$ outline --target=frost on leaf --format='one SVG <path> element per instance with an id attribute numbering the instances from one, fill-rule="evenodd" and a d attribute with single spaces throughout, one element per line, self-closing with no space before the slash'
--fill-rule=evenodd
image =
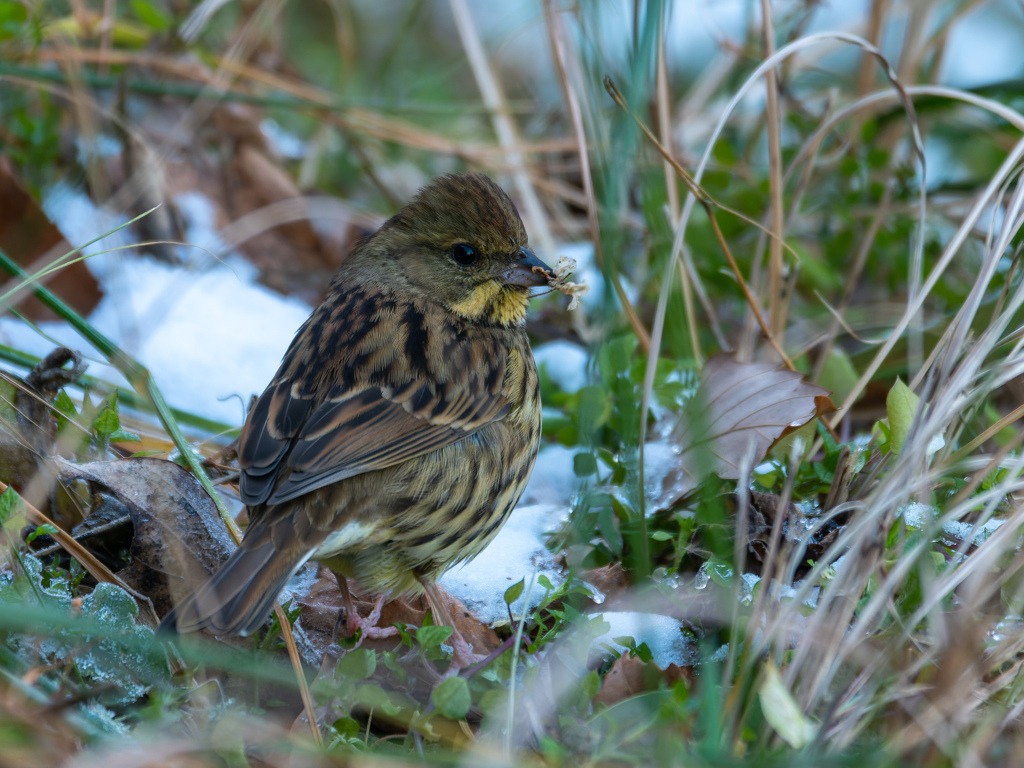
<path id="1" fill-rule="evenodd" d="M 697 392 L 688 403 L 672 436 L 680 455 L 679 468 L 665 480 L 680 496 L 691 490 L 707 475 L 713 474 L 725 479 L 738 479 L 740 464 L 748 454 L 753 464 L 760 462 L 774 442 L 817 417 L 834 410 L 826 389 L 803 381 L 803 374 L 768 363 L 741 363 L 724 353 L 710 358 L 705 364 Z"/>

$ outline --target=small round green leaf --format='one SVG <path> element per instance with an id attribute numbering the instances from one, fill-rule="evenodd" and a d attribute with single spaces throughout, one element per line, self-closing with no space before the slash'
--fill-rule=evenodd
<path id="1" fill-rule="evenodd" d="M 346 653 L 337 663 L 337 673 L 351 680 L 363 680 L 371 676 L 376 668 L 376 653 L 370 649 L 360 648 Z"/>
<path id="2" fill-rule="evenodd" d="M 434 648 L 438 647 L 450 637 L 453 631 L 452 628 L 445 626 L 424 626 L 417 630 L 416 637 L 422 647 L 429 648 Z"/>
<path id="3" fill-rule="evenodd" d="M 460 720 L 465 718 L 471 704 L 470 692 L 466 680 L 460 677 L 451 677 L 442 681 L 433 691 L 431 695 L 431 700 L 438 712 L 449 719 Z"/>
<path id="4" fill-rule="evenodd" d="M 516 601 L 524 591 L 524 579 L 521 580 L 507 589 L 504 594 L 504 600 L 507 605 L 510 605 Z"/>

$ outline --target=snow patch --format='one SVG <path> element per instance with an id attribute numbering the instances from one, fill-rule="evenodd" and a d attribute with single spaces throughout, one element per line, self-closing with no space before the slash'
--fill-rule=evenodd
<path id="1" fill-rule="evenodd" d="M 565 507 L 570 507 L 580 483 L 574 472 L 574 457 L 578 450 L 557 444 L 544 446 L 540 451 L 532 473 L 520 502 L 522 506 L 535 504 L 558 505 Z"/>
<path id="2" fill-rule="evenodd" d="M 587 383 L 586 368 L 589 356 L 585 350 L 579 346 L 566 341 L 558 340 L 535 347 L 533 351 L 538 368 L 544 370 L 552 381 L 564 392 L 575 393 Z"/>
<path id="3" fill-rule="evenodd" d="M 595 639 L 592 648 L 597 649 L 607 645 L 620 654 L 629 651 L 627 647 L 615 642 L 614 638 L 632 637 L 637 645 L 646 643 L 652 654 L 652 660 L 663 669 L 672 664 L 683 666 L 695 664 L 697 660 L 696 650 L 692 641 L 683 634 L 683 625 L 675 618 L 658 614 L 631 612 L 606 612 L 600 615 L 612 626 L 608 632 Z"/>
<path id="4" fill-rule="evenodd" d="M 493 541 L 473 560 L 444 574 L 438 582 L 450 593 L 459 598 L 476 617 L 486 624 L 496 624 L 508 620 L 508 612 L 504 600 L 504 592 L 521 579 L 525 579 L 523 594 L 512 605 L 513 616 L 518 619 L 522 615 L 529 586 L 534 574 L 546 576 L 556 588 L 565 580 L 561 573 L 561 568 L 544 544 L 543 535 L 561 524 L 567 516 L 563 506 L 538 504 L 515 509 L 506 525 L 501 529 Z M 529 600 L 531 610 L 537 606 L 544 595 L 544 588 L 535 583 Z"/>

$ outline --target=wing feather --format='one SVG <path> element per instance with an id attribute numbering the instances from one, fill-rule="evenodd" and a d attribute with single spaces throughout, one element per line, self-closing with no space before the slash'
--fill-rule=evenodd
<path id="1" fill-rule="evenodd" d="M 241 500 L 248 505 L 276 505 L 345 478 L 394 465 L 460 441 L 487 424 L 505 416 L 510 408 L 500 389 L 508 354 L 503 347 L 465 334 L 432 338 L 432 322 L 423 322 L 420 338 L 425 340 L 419 359 L 426 363 L 414 368 L 407 365 L 379 369 L 378 357 L 355 345 L 334 351 L 334 365 L 291 364 L 292 354 L 287 355 L 280 372 L 252 409 L 239 441 L 240 486 Z M 317 324 L 312 320 L 304 326 L 292 349 L 302 349 L 303 338 Z M 327 387 L 317 378 L 327 366 L 335 375 Z M 347 314 L 358 319 L 360 307 L 347 297 Z M 483 368 L 450 363 L 484 359 Z M 347 359 L 363 361 L 370 369 L 345 364 Z"/>

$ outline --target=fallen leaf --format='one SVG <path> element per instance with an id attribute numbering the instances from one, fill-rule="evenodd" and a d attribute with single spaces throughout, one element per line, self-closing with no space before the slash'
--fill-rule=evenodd
<path id="1" fill-rule="evenodd" d="M 665 488 L 672 488 L 677 498 L 695 487 L 707 475 L 713 474 L 725 479 L 738 479 L 740 464 L 752 446 L 752 460 L 755 465 L 762 460 L 773 443 L 793 430 L 834 409 L 825 389 L 803 381 L 803 374 L 768 363 L 739 363 L 726 353 L 713 356 L 705 363 L 698 390 L 688 403 L 673 434 L 680 456 L 678 472 L 670 472 L 665 480 Z"/>
<path id="2" fill-rule="evenodd" d="M 608 673 L 604 677 L 600 691 L 594 698 L 594 702 L 610 706 L 640 693 L 647 689 L 644 678 L 646 664 L 637 657 L 626 654 L 616 659 Z"/>
<path id="3" fill-rule="evenodd" d="M 119 575 L 135 589 L 151 598 L 160 615 L 215 572 L 235 548 L 234 544 L 210 497 L 191 473 L 171 461 L 153 458 L 132 458 L 106 462 L 95 462 L 78 465 L 54 456 L 54 461 L 60 480 L 66 484 L 82 479 L 105 488 L 126 507 L 135 529 L 131 548 L 133 563 Z"/>
<path id="4" fill-rule="evenodd" d="M 680 666 L 673 663 L 668 666 L 663 672 L 663 678 L 670 686 L 675 684 L 676 682 L 681 681 L 688 687 L 694 683 L 696 678 L 693 667 L 688 665 L 686 666 Z"/>
<path id="5" fill-rule="evenodd" d="M 28 272 L 33 273 L 42 269 L 69 251 L 71 247 L 57 228 L 48 218 L 37 201 L 22 186 L 11 163 L 7 158 L 0 156 L 0 249 Z M 68 265 L 45 277 L 40 281 L 80 314 L 87 316 L 103 297 L 100 286 L 84 262 L 79 261 Z M 26 291 L 18 294 L 13 303 L 24 314 L 32 320 L 55 320 L 55 314 Z"/>
<path id="6" fill-rule="evenodd" d="M 636 656 L 625 654 L 616 659 L 609 671 L 605 676 L 600 690 L 594 697 L 593 702 L 610 706 L 644 692 L 657 690 L 662 682 L 670 686 L 681 679 L 688 685 L 695 679 L 692 667 L 681 667 L 672 663 L 664 670 L 654 663 L 646 663 Z"/>

